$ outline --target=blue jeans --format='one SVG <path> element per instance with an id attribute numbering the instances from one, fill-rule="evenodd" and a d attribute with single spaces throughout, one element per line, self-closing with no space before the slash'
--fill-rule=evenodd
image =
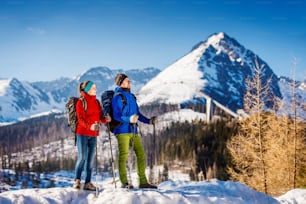
<path id="1" fill-rule="evenodd" d="M 95 151 L 96 149 L 96 144 L 97 138 L 95 137 L 86 136 L 77 134 L 77 143 L 78 155 L 78 159 L 75 168 L 75 179 L 81 179 L 81 175 L 83 170 L 85 170 L 85 183 L 87 183 L 91 181 L 91 175 L 93 167 Z"/>

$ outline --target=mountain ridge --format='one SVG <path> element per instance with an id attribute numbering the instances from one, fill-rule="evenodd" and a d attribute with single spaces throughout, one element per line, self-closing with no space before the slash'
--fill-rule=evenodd
<path id="1" fill-rule="evenodd" d="M 65 104 L 70 96 L 78 96 L 77 88 L 79 83 L 86 80 L 92 80 L 97 86 L 97 97 L 100 101 L 100 97 L 104 90 L 115 88 L 114 79 L 117 73 L 124 72 L 132 76 L 131 79 L 135 86 L 133 86 L 135 91 L 151 78 L 161 71 L 153 67 L 149 67 L 141 69 L 123 70 L 119 69 L 113 70 L 107 67 L 94 67 L 86 70 L 82 73 L 72 78 L 66 78 L 62 77 L 52 81 L 42 82 L 44 81 L 34 82 L 19 81 L 17 78 L 4 79 L 0 79 L 0 124 L 5 124 L 22 120 L 25 118 L 29 118 L 34 115 L 49 111 L 54 112 L 65 111 Z"/>

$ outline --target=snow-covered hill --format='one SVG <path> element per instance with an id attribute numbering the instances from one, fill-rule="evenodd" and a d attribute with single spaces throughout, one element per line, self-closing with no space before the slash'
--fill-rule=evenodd
<path id="1" fill-rule="evenodd" d="M 56 182 L 59 186 L 52 188 L 29 189 L 13 190 L 4 192 L 0 194 L 0 204 L 6 204 L 20 203 L 31 204 L 81 204 L 105 203 L 110 204 L 161 204 L 196 204 L 200 203 L 211 204 L 247 204 L 275 204 L 279 203 L 286 204 L 302 204 L 306 202 L 306 189 L 294 189 L 279 197 L 274 198 L 256 191 L 245 185 L 237 182 L 229 181 L 222 181 L 214 179 L 213 180 L 196 182 L 197 181 L 189 181 L 184 179 L 185 175 L 179 173 L 173 172 L 172 177 L 169 181 L 165 181 L 158 185 L 158 189 L 140 189 L 136 188 L 131 190 L 124 189 L 117 187 L 116 189 L 111 182 L 113 178 L 105 178 L 101 181 L 98 176 L 98 182 L 93 181 L 101 190 L 97 197 L 95 192 L 77 190 L 71 187 L 67 187 L 60 186 L 61 182 Z M 62 172 L 61 176 L 57 175 L 59 180 L 63 179 L 64 173 Z M 70 179 L 71 185 L 73 181 Z"/>

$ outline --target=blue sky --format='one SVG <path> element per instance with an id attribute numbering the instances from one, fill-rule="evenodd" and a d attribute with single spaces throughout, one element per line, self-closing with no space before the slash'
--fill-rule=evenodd
<path id="1" fill-rule="evenodd" d="M 15 77 L 20 80 L 35 81 L 44 81 L 56 79 L 63 76 L 68 77 L 73 77 L 92 67 L 101 66 L 107 66 L 112 69 L 124 69 L 143 68 L 151 66 L 163 69 L 190 51 L 193 46 L 199 42 L 206 40 L 212 33 L 225 32 L 247 48 L 253 51 L 269 64 L 277 75 L 293 77 L 292 70 L 296 72 L 296 79 L 306 79 L 306 2 L 301 0 L 285 0 L 281 1 L 267 0 L 248 1 L 230 0 L 160 0 L 54 0 L 0 0 L 0 78 L 8 78 Z M 298 63 L 294 66 L 293 60 Z"/>

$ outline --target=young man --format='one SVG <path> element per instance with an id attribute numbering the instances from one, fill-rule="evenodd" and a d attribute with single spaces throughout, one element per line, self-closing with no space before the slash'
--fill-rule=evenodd
<path id="1" fill-rule="evenodd" d="M 77 128 L 76 130 L 77 142 L 78 158 L 75 169 L 75 179 L 74 188 L 80 189 L 81 185 L 81 175 L 84 168 L 85 174 L 85 181 L 84 190 L 90 190 L 95 191 L 96 187 L 91 183 L 91 175 L 93 167 L 94 157 L 96 146 L 97 136 L 99 135 L 100 125 L 102 123 L 106 123 L 111 121 L 111 119 L 108 115 L 104 117 L 100 103 L 96 99 L 96 85 L 91 81 L 87 81 L 82 83 L 79 89 L 81 97 L 86 101 L 87 107 L 86 112 L 85 110 L 82 101 L 78 100 L 76 107 L 76 113 L 78 120 Z"/>
<path id="2" fill-rule="evenodd" d="M 120 73 L 115 78 L 115 82 L 118 87 L 115 88 L 115 95 L 112 101 L 113 119 L 119 121 L 121 124 L 114 129 L 114 133 L 118 141 L 119 157 L 119 174 L 121 183 L 123 188 L 133 188 L 132 184 L 128 182 L 126 168 L 126 162 L 128 158 L 128 153 L 130 145 L 132 146 L 137 158 L 137 171 L 139 179 L 139 188 L 157 188 L 157 187 L 148 183 L 145 173 L 146 163 L 146 158 L 143 146 L 141 140 L 140 136 L 138 133 L 137 122 L 138 120 L 144 123 L 149 124 L 154 124 L 156 120 L 156 116 L 149 119 L 141 114 L 135 97 L 131 92 L 130 87 L 130 81 L 127 75 Z M 122 97 L 116 92 L 120 92 L 125 99 L 125 103 L 123 105 Z"/>

